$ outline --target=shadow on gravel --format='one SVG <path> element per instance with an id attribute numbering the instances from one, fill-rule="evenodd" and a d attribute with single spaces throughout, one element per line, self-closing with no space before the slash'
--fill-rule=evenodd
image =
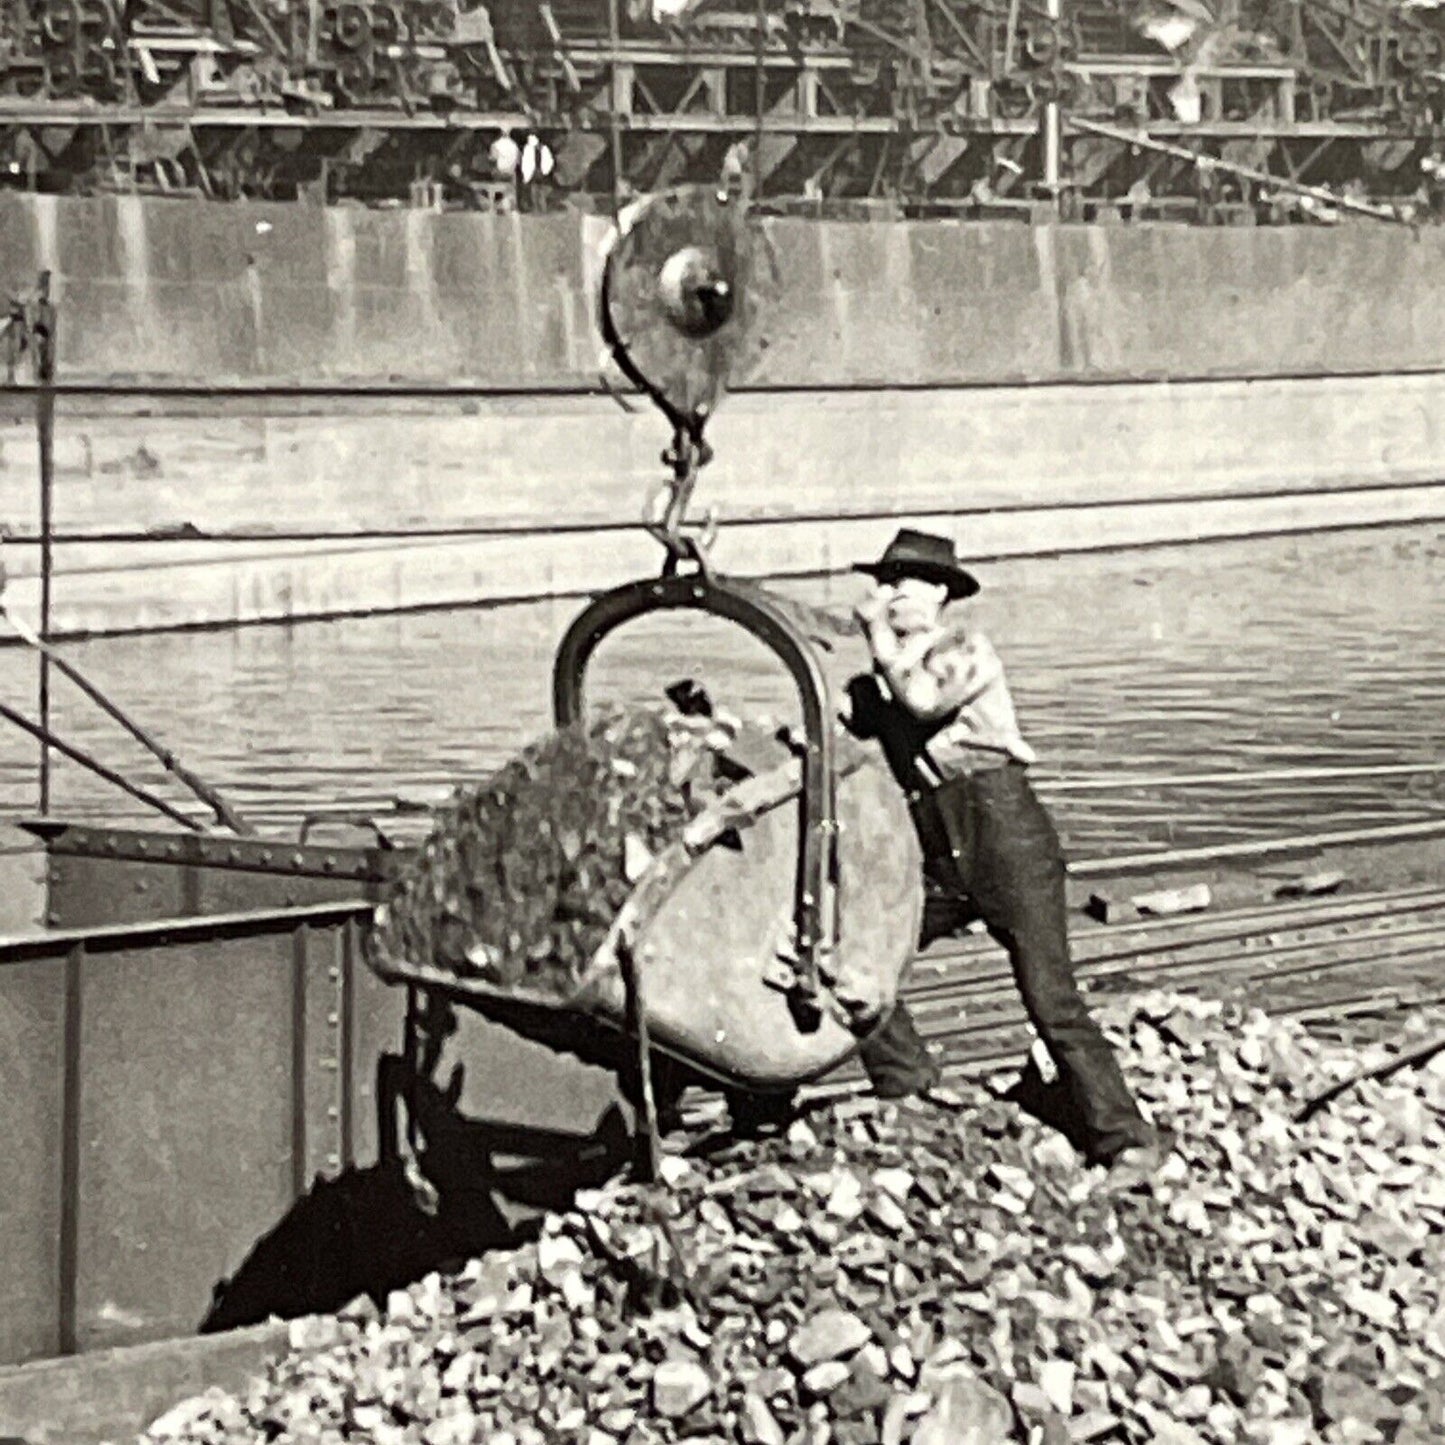
<path id="1" fill-rule="evenodd" d="M 284 1318 L 337 1311 L 363 1294 L 383 1306 L 390 1291 L 494 1249 L 512 1247 L 534 1236 L 542 1212 L 568 1207 L 578 1189 L 595 1187 L 616 1173 L 632 1156 L 628 1121 L 617 1107 L 607 1109 L 591 1136 L 527 1129 L 462 1116 L 451 1094 L 427 1082 L 414 1098 L 426 1147 L 421 1168 L 439 1196 L 434 1214 L 422 1208 L 400 1160 L 394 1128 L 383 1130 L 380 1163 L 347 1171 L 334 1180 L 319 1180 L 254 1247 L 235 1275 L 218 1283 L 200 1332 L 211 1333 L 257 1324 L 274 1315 Z M 400 1059 L 384 1058 L 379 1067 L 378 1099 L 393 1098 Z"/>
<path id="2" fill-rule="evenodd" d="M 212 1333 L 258 1324 L 270 1317 L 292 1318 L 339 1310 L 363 1294 L 383 1306 L 390 1291 L 494 1249 L 512 1247 L 534 1236 L 542 1213 L 569 1208 L 578 1189 L 596 1187 L 626 1167 L 634 1156 L 629 1120 L 617 1105 L 606 1110 L 590 1136 L 523 1128 L 464 1116 L 456 1106 L 461 1084 L 457 1075 L 443 1088 L 430 1077 L 438 1056 L 433 1046 L 422 1063 L 426 1082 L 409 1084 L 402 1057 L 383 1056 L 377 1074 L 381 1145 L 379 1162 L 316 1183 L 254 1247 L 234 1275 L 217 1283 L 201 1332 Z M 730 1099 L 731 1122 L 695 1148 L 702 1155 L 747 1157 L 748 1136 L 780 1126 L 790 1112 L 784 1104 Z M 403 1162 L 395 1102 L 408 1090 L 425 1149 L 420 1168 L 438 1195 L 435 1213 L 422 1208 Z M 1011 1098 L 1076 1139 L 1063 1098 L 1026 1072 Z M 665 1129 L 684 1088 L 697 1081 L 686 1068 L 659 1060 L 653 1083 Z M 969 916 L 960 901 L 934 896 L 927 909 L 923 944 L 957 933 Z M 562 1042 L 587 1061 L 617 1066 L 616 1058 L 590 1055 L 590 1035 Z M 620 1095 L 634 1107 L 639 1091 L 624 1062 L 619 1068 Z M 448 1019 L 430 1019 L 432 1046 L 450 1031 Z"/>

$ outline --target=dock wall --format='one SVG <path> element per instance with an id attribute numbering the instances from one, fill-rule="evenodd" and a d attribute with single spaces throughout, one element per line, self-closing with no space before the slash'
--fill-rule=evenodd
<path id="1" fill-rule="evenodd" d="M 627 414 L 607 398 L 534 398 L 317 415 L 83 416 L 66 399 L 58 421 L 54 519 L 62 539 L 55 549 L 54 630 L 76 635 L 577 596 L 657 568 L 662 552 L 637 523 L 667 435 L 650 410 Z M 732 398 L 716 419 L 717 459 L 704 471 L 695 500 L 722 518 L 718 565 L 748 575 L 793 576 L 833 572 L 879 550 L 902 520 L 949 533 L 974 560 L 1257 534 L 1445 520 L 1445 373 L 1369 378 L 857 392 L 750 393 Z M 0 431 L 0 513 L 15 533 L 35 535 L 39 494 L 33 421 L 18 413 Z M 13 540 L 5 548 L 10 606 L 37 620 L 39 547 Z"/>
<path id="2" fill-rule="evenodd" d="M 772 221 L 767 227 L 784 283 L 757 385 L 815 387 L 876 383 L 927 385 L 1128 375 L 1263 376 L 1313 371 L 1395 370 L 1440 364 L 1445 315 L 1445 230 L 1354 224 L 1338 227 L 1201 228 L 1164 225 L 1033 227 L 1012 223 Z M 163 377 L 173 380 L 391 378 L 518 386 L 592 383 L 597 372 L 588 285 L 603 221 L 579 216 L 499 216 L 120 197 L 74 198 L 0 194 L 0 282 L 18 286 L 49 267 L 64 309 L 59 368 L 66 378 Z"/>
<path id="3" fill-rule="evenodd" d="M 484 394 L 422 402 L 270 399 L 60 400 L 54 518 L 62 534 L 111 538 L 58 546 L 55 631 L 70 635 L 579 595 L 656 566 L 659 551 L 637 525 L 643 499 L 662 476 L 663 422 L 641 402 L 631 411 L 595 389 L 599 358 L 588 302 L 600 221 L 576 216 L 518 217 L 12 195 L 0 197 L 0 279 L 20 284 L 42 265 L 56 272 L 62 379 L 228 383 L 386 381 L 473 383 Z M 975 559 L 1445 518 L 1445 231 L 1380 227 L 1223 229 L 769 222 L 784 285 L 761 366 L 710 429 L 717 453 L 695 498 L 725 521 L 719 564 L 748 574 L 781 576 L 833 571 L 880 547 L 901 520 L 949 531 Z M 15 533 L 37 529 L 39 488 L 30 400 L 0 397 L 0 516 Z M 7 548 L 12 606 L 38 611 L 37 548 Z M 172 539 L 114 540 L 150 528 Z"/>

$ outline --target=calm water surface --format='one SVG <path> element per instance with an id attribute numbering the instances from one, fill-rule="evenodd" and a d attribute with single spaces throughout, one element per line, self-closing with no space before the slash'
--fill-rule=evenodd
<path id="1" fill-rule="evenodd" d="M 1313 765 L 1445 760 L 1445 529 L 1431 526 L 987 565 L 975 611 L 1004 654 L 1025 730 L 1042 756 L 1035 774 L 1041 789 L 1069 780 Z M 91 642 L 67 647 L 74 661 L 269 831 L 292 833 L 306 810 L 345 801 L 385 811 L 397 790 L 481 776 L 547 726 L 551 652 L 576 608 L 562 603 Z M 1251 782 L 1052 795 L 1067 845 L 1078 857 L 1445 815 L 1445 775 L 1308 785 Z M 773 658 L 748 638 L 713 620 L 672 618 L 635 623 L 605 644 L 594 665 L 593 696 L 654 696 L 676 676 L 699 675 L 733 705 L 789 712 L 789 684 Z M 63 680 L 56 680 L 55 720 L 62 734 L 181 802 L 183 795 L 121 732 Z M 56 812 L 136 821 L 144 811 L 70 764 L 59 765 L 53 803 Z M 34 809 L 34 746 L 9 729 L 0 734 L 0 785 L 10 813 Z M 10 648 L 0 653 L 0 684 L 8 701 L 34 714 L 35 661 Z M 847 605 L 859 594 L 853 579 L 790 588 L 805 598 Z"/>

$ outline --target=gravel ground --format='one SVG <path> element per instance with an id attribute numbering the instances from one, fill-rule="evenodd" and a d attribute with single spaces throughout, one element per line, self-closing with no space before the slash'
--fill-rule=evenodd
<path id="1" fill-rule="evenodd" d="M 1053 1445 L 1097 1440 L 1172 1445 L 1424 1445 L 1445 1438 L 1445 1054 L 1349 1088 L 1306 1119 L 1303 1105 L 1385 1052 L 1314 1038 L 1298 1025 L 1216 1002 L 1152 993 L 1100 1009 L 1144 1104 L 1174 1143 L 1153 1186 L 1121 1190 L 1081 1163 L 1063 1137 L 981 1087 L 952 1110 L 858 1100 L 813 1112 L 771 1138 L 704 1138 L 666 1159 L 660 1188 L 612 1182 L 547 1220 L 537 1241 L 429 1275 L 379 1303 L 362 1298 L 336 1316 L 294 1322 L 289 1353 L 239 1397 L 217 1393 L 179 1404 L 149 1430 L 152 1442 L 373 1442 L 377 1445 L 704 1445 Z M 1418 1017 L 1411 1032 L 1423 1039 L 1445 1019 Z"/>

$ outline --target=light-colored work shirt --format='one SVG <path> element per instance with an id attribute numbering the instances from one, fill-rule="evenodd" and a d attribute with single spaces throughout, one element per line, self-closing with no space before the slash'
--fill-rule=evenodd
<path id="1" fill-rule="evenodd" d="M 1028 765 L 1036 761 L 1036 754 L 1022 736 L 1000 658 L 986 636 L 947 619 L 937 630 L 937 639 L 916 666 L 928 670 L 939 681 L 941 694 L 950 704 L 948 718 L 920 751 L 917 764 L 925 782 L 937 783 L 966 769 L 981 750 Z M 926 776 L 932 770 L 938 777 Z"/>

